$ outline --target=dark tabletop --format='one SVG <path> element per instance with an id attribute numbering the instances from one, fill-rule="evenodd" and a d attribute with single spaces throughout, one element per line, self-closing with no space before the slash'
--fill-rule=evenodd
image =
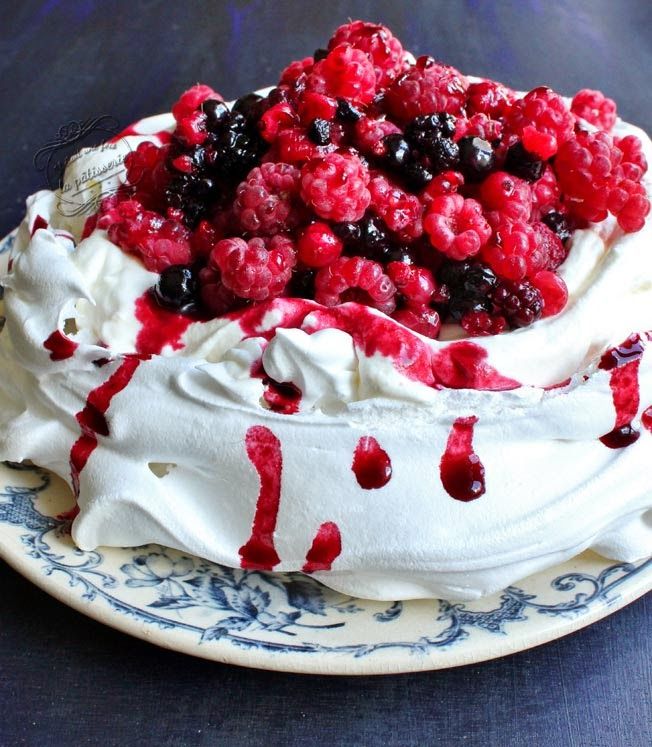
<path id="1" fill-rule="evenodd" d="M 0 563 L 0 745 L 136 744 L 151 745 L 345 745 L 482 745 L 648 747 L 652 741 L 652 599 L 650 595 L 585 630 L 554 643 L 495 662 L 448 671 L 378 678 L 330 678 L 251 671 L 190 658 L 154 647 L 90 621 L 41 592 Z M 34 154 L 69 121 L 109 115 L 123 125 L 146 115 L 167 110 L 179 92 L 198 80 L 211 84 L 228 99 L 274 81 L 286 61 L 308 55 L 347 17 L 382 20 L 417 54 L 429 52 L 466 72 L 498 78 L 519 89 L 547 83 L 569 96 L 582 87 L 599 88 L 618 101 L 621 116 L 652 131 L 652 101 L 648 80 L 652 64 L 652 4 L 647 0 L 517 0 L 513 2 L 424 0 L 270 2 L 104 2 L 4 2 L 0 35 L 0 109 L 2 116 L 0 235 L 20 222 L 25 197 L 46 183 L 45 175 L 33 165 Z"/>

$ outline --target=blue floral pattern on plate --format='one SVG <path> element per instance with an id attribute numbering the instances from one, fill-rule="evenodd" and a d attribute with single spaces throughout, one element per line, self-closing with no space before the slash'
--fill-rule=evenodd
<path id="1" fill-rule="evenodd" d="M 303 574 L 275 574 L 230 569 L 157 546 L 85 552 L 76 549 L 69 538 L 70 518 L 53 516 L 39 508 L 40 497 L 52 489 L 50 474 L 37 468 L 6 464 L 5 479 L 9 467 L 19 479 L 0 490 L 0 523 L 20 531 L 20 541 L 29 557 L 46 576 L 60 575 L 87 603 L 105 602 L 115 614 L 125 615 L 165 631 L 181 631 L 192 635 L 200 647 L 217 643 L 277 654 L 337 654 L 358 659 L 389 649 L 417 655 L 455 647 L 482 633 L 505 637 L 537 616 L 572 619 L 585 615 L 598 605 L 615 605 L 621 586 L 652 570 L 652 559 L 635 564 L 604 564 L 597 574 L 577 570 L 550 577 L 546 597 L 527 588 L 512 586 L 488 602 L 454 603 L 443 600 L 385 604 L 350 598 L 330 590 Z M 413 607 L 420 606 L 421 618 L 428 607 L 429 628 L 416 637 L 403 638 L 401 623 Z M 362 621 L 366 629 L 364 642 L 352 642 L 346 627 L 357 628 Z M 132 602 L 132 592 L 139 593 Z"/>

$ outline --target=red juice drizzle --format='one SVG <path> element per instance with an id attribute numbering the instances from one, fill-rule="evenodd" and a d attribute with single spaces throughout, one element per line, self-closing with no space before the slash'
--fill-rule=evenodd
<path id="1" fill-rule="evenodd" d="M 514 389 L 522 386 L 518 381 L 504 376 L 486 363 L 487 351 L 477 344 L 467 341 L 461 341 L 452 343 L 432 355 L 432 363 L 434 376 L 438 384 L 444 387 L 454 389 L 471 389 L 493 391 L 502 391 Z"/>
<path id="2" fill-rule="evenodd" d="M 448 439 L 446 449 L 440 463 L 440 474 L 443 486 L 447 493 L 453 498 L 460 501 L 467 502 L 477 499 L 485 493 L 485 473 L 484 468 L 478 456 L 474 453 L 472 444 L 474 424 L 478 421 L 476 416 L 458 418 L 454 423 Z"/>
<path id="3" fill-rule="evenodd" d="M 259 475 L 260 487 L 250 538 L 239 550 L 242 568 L 261 570 L 271 570 L 281 561 L 274 547 L 274 535 L 280 502 L 280 496 L 282 465 L 282 456 L 280 442 L 273 432 L 264 426 L 253 426 L 247 431 L 245 440 L 247 455 Z"/>
<path id="4" fill-rule="evenodd" d="M 390 457 L 381 447 L 376 439 L 370 436 L 363 436 L 359 440 L 354 452 L 352 468 L 358 483 L 361 487 L 368 490 L 381 488 L 389 482 L 392 474 L 392 467 Z"/>
<path id="5" fill-rule="evenodd" d="M 50 359 L 54 361 L 59 361 L 67 359 L 73 356 L 78 344 L 58 330 L 56 330 L 44 341 L 43 346 L 50 351 Z"/>
<path id="6" fill-rule="evenodd" d="M 48 223 L 46 219 L 39 215 L 38 214 L 33 223 L 31 233 L 33 237 L 37 230 L 42 229 L 48 229 Z"/>
<path id="7" fill-rule="evenodd" d="M 280 383 L 266 376 L 263 380 L 265 387 L 263 398 L 268 405 L 270 410 L 279 414 L 290 415 L 298 412 L 301 400 L 302 393 L 292 382 Z"/>
<path id="8" fill-rule="evenodd" d="M 171 311 L 160 306 L 147 290 L 135 303 L 135 316 L 142 326 L 138 333 L 135 345 L 138 353 L 147 355 L 160 354 L 163 348 L 168 345 L 174 350 L 178 350 L 184 347 L 181 339 L 191 322 L 196 321 L 193 317 Z"/>
<path id="9" fill-rule="evenodd" d="M 308 573 L 331 570 L 332 563 L 340 554 L 342 549 L 340 532 L 338 526 L 332 522 L 324 522 L 319 528 L 312 543 L 311 547 L 306 556 L 305 562 L 302 568 L 303 572 Z"/>
<path id="10" fill-rule="evenodd" d="M 105 415 L 111 403 L 113 397 L 123 390 L 129 383 L 142 360 L 147 358 L 140 356 L 127 356 L 117 370 L 110 376 L 108 380 L 90 392 L 87 398 L 85 408 L 76 414 L 76 418 L 81 428 L 81 435 L 73 445 L 70 454 L 70 462 L 71 474 L 75 496 L 79 496 L 79 477 L 90 456 L 98 444 L 97 435 L 108 436 L 109 430 Z"/>
<path id="11" fill-rule="evenodd" d="M 648 431 L 652 432 L 652 406 L 649 406 L 643 413 L 641 417 L 641 423 Z"/>
<path id="12" fill-rule="evenodd" d="M 638 440 L 640 433 L 632 427 L 632 421 L 638 411 L 640 399 L 638 375 L 640 363 L 644 348 L 639 335 L 634 334 L 627 338 L 622 344 L 611 349 L 604 353 L 599 364 L 599 368 L 610 372 L 610 385 L 616 416 L 614 428 L 608 433 L 600 437 L 600 441 L 609 448 L 616 449 L 627 447 Z"/>

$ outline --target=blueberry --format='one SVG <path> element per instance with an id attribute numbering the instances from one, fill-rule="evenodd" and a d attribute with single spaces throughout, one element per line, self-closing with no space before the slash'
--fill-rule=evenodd
<path id="1" fill-rule="evenodd" d="M 521 142 L 519 141 L 512 146 L 508 150 L 505 162 L 505 170 L 529 182 L 533 182 L 539 179 L 543 174 L 545 167 L 545 162 L 541 160 L 526 150 Z"/>
<path id="2" fill-rule="evenodd" d="M 213 99 L 208 99 L 202 103 L 201 108 L 206 115 L 206 122 L 208 129 L 213 129 L 221 124 L 227 116 L 229 112 L 228 108 L 224 103 L 224 102 Z"/>
<path id="3" fill-rule="evenodd" d="M 465 137 L 460 140 L 458 144 L 459 145 L 460 167 L 467 181 L 476 181 L 481 179 L 492 170 L 495 164 L 495 157 L 491 144 L 485 140 L 478 137 Z"/>
<path id="4" fill-rule="evenodd" d="M 158 283 L 152 288 L 154 297 L 159 304 L 166 308 L 183 312 L 188 312 L 194 310 L 196 306 L 197 286 L 197 280 L 192 268 L 184 265 L 171 265 L 161 273 Z"/>
<path id="5" fill-rule="evenodd" d="M 409 164 L 401 171 L 401 175 L 406 186 L 410 191 L 418 192 L 427 186 L 433 177 L 432 172 L 419 163 L 415 162 Z"/>
<path id="6" fill-rule="evenodd" d="M 411 148 L 409 144 L 400 133 L 386 135 L 383 139 L 383 143 L 386 149 L 386 159 L 389 166 L 394 169 L 401 169 L 407 165 L 411 160 Z"/>
<path id="7" fill-rule="evenodd" d="M 336 118 L 342 122 L 356 122 L 362 117 L 362 113 L 348 101 L 342 98 L 337 98 L 337 107 Z"/>

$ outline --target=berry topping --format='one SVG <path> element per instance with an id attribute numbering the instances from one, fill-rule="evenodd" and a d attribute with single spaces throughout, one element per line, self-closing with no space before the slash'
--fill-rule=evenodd
<path id="1" fill-rule="evenodd" d="M 367 185 L 369 181 L 368 171 L 357 156 L 332 153 L 320 158 L 312 159 L 303 168 L 301 174 L 301 196 L 306 204 L 321 218 L 338 222 L 360 220 L 369 204 L 371 198 Z"/>
<path id="2" fill-rule="evenodd" d="M 550 88 L 539 87 L 520 97 L 504 84 L 486 79 L 471 83 L 457 70 L 425 55 L 414 62 L 385 25 L 353 20 L 339 27 L 324 47 L 284 68 L 277 85 L 264 95 L 249 92 L 228 106 L 211 87 L 199 84 L 184 92 L 172 108 L 176 128 L 162 145 L 143 141 L 125 159 L 126 183 L 85 222 L 83 237 L 104 229 L 109 239 L 161 276 L 151 294 L 163 307 L 208 318 L 284 295 L 311 299 L 328 306 L 355 301 L 375 308 L 419 334 L 437 338 L 442 320 L 458 324 L 470 336 L 495 335 L 561 312 L 568 302 L 568 291 L 557 270 L 573 250 L 572 231 L 613 215 L 624 232 L 640 231 L 651 209 L 644 176 L 647 166 L 641 141 L 633 134 L 622 138 L 611 135 L 616 119 L 616 105 L 601 93 L 584 88 L 570 104 Z"/>
<path id="3" fill-rule="evenodd" d="M 615 102 L 611 99 L 606 97 L 602 92 L 590 89 L 582 89 L 574 96 L 571 106 L 571 111 L 578 117 L 584 120 L 595 127 L 608 131 L 612 129 L 617 119 L 617 111 Z"/>
<path id="4" fill-rule="evenodd" d="M 436 197 L 431 201 L 424 219 L 424 228 L 428 235 L 433 246 L 438 250 L 452 259 L 459 260 L 465 259 L 478 253 L 491 237 L 491 228 L 482 214 L 482 206 L 476 200 L 463 198 L 460 194 L 449 194 Z"/>

